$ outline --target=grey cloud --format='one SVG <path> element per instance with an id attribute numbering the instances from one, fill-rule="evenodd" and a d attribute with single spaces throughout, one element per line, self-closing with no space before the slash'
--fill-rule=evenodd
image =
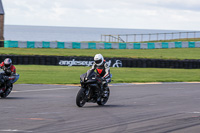
<path id="1" fill-rule="evenodd" d="M 145 27 L 147 18 L 149 21 L 149 23 L 155 23 L 155 27 L 164 22 L 161 21 L 166 19 L 164 18 L 172 18 L 167 20 L 172 23 L 168 25 L 172 25 L 176 22 L 178 23 L 183 22 L 184 18 L 189 18 L 189 20 L 193 20 L 194 17 L 196 22 L 200 21 L 198 17 L 196 17 L 199 12 L 200 8 L 200 3 L 196 0 L 147 0 L 3 0 L 4 7 L 7 15 L 6 20 L 9 24 L 26 24 L 33 21 L 33 24 L 42 25 L 57 25 L 74 26 L 113 27 L 134 27 Z M 186 12 L 182 13 L 182 10 L 194 11 L 192 12 Z M 13 16 L 22 20 L 16 18 L 16 21 L 13 21 Z M 130 24 L 124 25 L 125 22 Z M 83 20 L 86 23 L 82 23 Z M 80 21 L 76 20 L 82 20 Z"/>

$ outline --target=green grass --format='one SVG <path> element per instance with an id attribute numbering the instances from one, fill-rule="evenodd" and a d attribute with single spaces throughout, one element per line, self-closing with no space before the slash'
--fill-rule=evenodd
<path id="1" fill-rule="evenodd" d="M 163 49 L 142 49 L 138 50 L 132 49 L 93 49 L 54 49 L 48 48 L 50 49 L 40 48 L 36 48 L 32 49 L 28 48 L 0 48 L 0 54 L 17 55 L 45 55 L 64 56 L 88 56 L 93 57 L 95 54 L 100 53 L 105 57 L 116 57 L 135 58 L 144 58 L 163 59 L 200 59 L 200 48 L 183 48 Z"/>
<path id="2" fill-rule="evenodd" d="M 113 76 L 112 80 L 115 80 L 111 83 L 123 83 L 142 82 L 200 82 L 200 69 L 169 69 L 147 68 L 111 68 L 111 72 Z M 57 66 L 53 66 L 31 65 L 16 65 L 17 71 L 20 75 L 20 77 L 18 81 L 17 80 L 17 84 L 78 84 L 80 81 L 79 76 L 84 73 L 91 67 L 77 67 Z"/>

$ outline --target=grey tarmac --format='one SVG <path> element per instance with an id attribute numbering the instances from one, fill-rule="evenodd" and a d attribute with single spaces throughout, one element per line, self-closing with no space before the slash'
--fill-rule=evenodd
<path id="1" fill-rule="evenodd" d="M 40 85 L 18 84 L 14 85 L 13 92 L 5 99 L 0 99 L 0 133 L 200 133 L 200 83 L 157 83 L 153 84 L 149 83 L 150 84 L 111 84 L 110 87 L 111 93 L 110 98 L 105 106 L 99 106 L 95 103 L 86 103 L 84 107 L 80 108 L 76 106 L 76 97 L 77 93 L 80 88 L 79 86 L 53 85 Z"/>

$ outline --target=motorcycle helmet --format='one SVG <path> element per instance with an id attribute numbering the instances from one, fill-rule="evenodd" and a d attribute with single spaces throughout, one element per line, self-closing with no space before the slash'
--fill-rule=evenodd
<path id="1" fill-rule="evenodd" d="M 96 54 L 94 58 L 94 60 L 97 66 L 101 66 L 103 64 L 104 58 L 101 54 Z"/>
<path id="2" fill-rule="evenodd" d="M 12 60 L 10 58 L 6 58 L 4 61 L 5 68 L 6 67 L 10 67 L 12 63 Z"/>

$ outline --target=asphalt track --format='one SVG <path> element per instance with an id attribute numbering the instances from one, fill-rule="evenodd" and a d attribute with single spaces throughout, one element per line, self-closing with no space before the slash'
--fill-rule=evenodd
<path id="1" fill-rule="evenodd" d="M 27 85 L 23 84 L 19 85 L 14 85 L 13 91 L 7 99 L 0 99 L 0 133 L 164 133 L 168 132 L 173 133 L 200 133 L 200 83 L 165 83 L 163 84 L 115 84 L 110 86 L 111 94 L 108 103 L 104 106 L 99 106 L 94 103 L 88 103 L 82 108 L 77 107 L 75 101 L 79 86 L 50 85 Z"/>

